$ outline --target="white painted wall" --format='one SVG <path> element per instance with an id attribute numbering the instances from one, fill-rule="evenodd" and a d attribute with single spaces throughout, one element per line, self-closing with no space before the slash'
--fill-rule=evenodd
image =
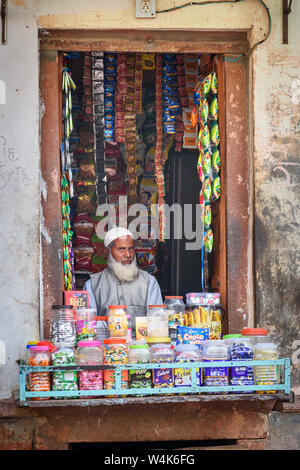
<path id="1" fill-rule="evenodd" d="M 30 339 L 38 339 L 39 327 L 38 317 L 39 313 L 39 185 L 39 106 L 38 83 L 38 54 L 37 25 L 32 13 L 32 8 L 16 6 L 8 3 L 7 45 L 0 45 L 0 79 L 6 86 L 5 100 L 0 99 L 0 271 L 1 275 L 0 288 L 1 305 L 0 312 L 0 339 L 6 346 L 5 364 L 0 366 L 0 398 L 8 398 L 18 385 L 18 371 L 15 361 L 24 356 L 26 343 Z"/>
<path id="2" fill-rule="evenodd" d="M 195 6 L 173 12 L 158 15 L 155 19 L 143 20 L 135 18 L 135 0 L 84 0 L 8 0 L 7 45 L 0 45 L 0 252 L 1 291 L 0 340 L 6 344 L 6 362 L 4 366 L 0 364 L 0 398 L 8 398 L 18 386 L 18 373 L 15 361 L 24 355 L 26 343 L 30 340 L 38 339 L 39 330 L 40 246 L 39 240 L 40 214 L 40 182 L 38 66 L 38 27 L 42 28 L 171 29 L 250 29 L 252 43 L 263 38 L 266 31 L 266 15 L 258 0 L 245 0 L 237 4 L 199 7 Z M 298 1 L 293 2 L 293 11 L 289 18 L 289 45 L 282 45 L 282 27 L 281 0 L 265 0 L 270 8 L 273 26 L 271 37 L 254 51 L 252 63 L 253 83 L 253 160 L 256 206 L 260 216 L 270 202 L 269 197 L 277 191 L 283 204 L 295 206 L 298 187 L 286 188 L 273 172 L 273 166 L 284 158 L 294 154 L 296 164 L 299 153 L 299 143 L 297 139 L 300 96 L 299 72 L 300 32 L 298 26 L 300 19 L 300 6 Z M 293 275 L 293 282 L 299 283 L 300 249 L 296 226 L 286 236 L 284 250 L 280 252 L 276 261 L 285 267 L 287 276 Z M 157 9 L 163 9 L 184 3 L 180 0 L 157 0 Z M 267 314 L 272 304 L 272 294 L 268 291 L 262 304 L 262 314 Z M 289 227 L 295 219 L 299 222 L 300 211 L 288 214 Z M 264 278 L 258 276 L 260 292 L 265 293 Z M 274 141 L 274 132 L 281 137 L 289 136 L 291 140 Z M 286 323 L 289 327 L 289 310 L 291 306 L 287 305 L 285 315 Z M 281 247 L 279 237 L 272 240 L 273 246 Z M 278 288 L 278 280 L 274 279 L 274 288 Z M 291 344 L 286 344 L 287 351 L 291 348 Z M 288 264 L 294 268 L 288 271 Z"/>

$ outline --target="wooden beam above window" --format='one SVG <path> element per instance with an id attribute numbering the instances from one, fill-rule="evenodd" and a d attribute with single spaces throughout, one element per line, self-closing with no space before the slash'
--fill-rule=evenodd
<path id="1" fill-rule="evenodd" d="M 46 30 L 39 30 L 40 49 L 45 50 L 68 51 L 104 51 L 111 52 L 115 51 L 122 52 L 193 53 L 208 53 L 212 54 L 222 53 L 229 54 L 246 52 L 249 47 L 248 34 L 248 30 L 234 31 L 162 30 L 54 30 L 56 29 Z"/>

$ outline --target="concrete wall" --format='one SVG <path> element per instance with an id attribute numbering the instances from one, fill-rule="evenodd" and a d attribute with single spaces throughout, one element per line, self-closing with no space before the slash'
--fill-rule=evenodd
<path id="1" fill-rule="evenodd" d="M 0 367 L 0 398 L 8 398 L 18 386 L 16 360 L 24 355 L 26 342 L 37 338 L 39 330 L 39 265 L 40 249 L 39 240 L 40 216 L 38 67 L 39 63 L 37 32 L 38 28 L 177 29 L 249 29 L 252 44 L 262 39 L 267 29 L 267 19 L 265 11 L 257 0 L 246 0 L 235 5 L 199 6 L 188 7 L 171 13 L 158 14 L 154 20 L 135 19 L 135 2 L 131 0 L 114 0 L 110 2 L 95 0 L 78 1 L 72 0 L 9 0 L 8 5 L 8 43 L 0 47 L 0 79 L 6 83 L 6 103 L 0 102 L 0 134 L 5 140 L 0 141 L 1 173 L 0 180 L 0 248 L 2 279 L 1 287 L 2 311 L 0 318 L 0 340 L 4 341 L 7 349 L 6 364 Z M 267 326 L 280 345 L 282 355 L 291 354 L 300 330 L 296 315 L 300 302 L 296 287 L 299 283 L 300 251 L 298 232 L 299 220 L 299 167 L 297 131 L 299 127 L 300 89 L 299 65 L 300 33 L 297 28 L 300 18 L 300 6 L 294 1 L 289 19 L 289 45 L 282 45 L 282 29 L 281 0 L 268 0 L 273 26 L 270 38 L 255 50 L 251 59 L 252 71 L 249 80 L 253 104 L 250 115 L 253 125 L 252 145 L 253 191 L 255 206 L 255 234 L 256 318 L 259 325 Z M 157 0 L 158 10 L 181 4 L 180 0 Z M 300 381 L 300 368 L 294 364 L 293 379 L 296 391 Z M 2 151 L 1 142 L 5 142 L 6 154 Z M 7 149 L 13 149 L 13 156 Z"/>

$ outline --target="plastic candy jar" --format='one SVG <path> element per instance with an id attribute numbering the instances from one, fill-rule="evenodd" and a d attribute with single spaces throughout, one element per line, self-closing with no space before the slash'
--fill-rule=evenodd
<path id="1" fill-rule="evenodd" d="M 168 313 L 169 335 L 171 339 L 172 344 L 176 344 L 177 326 L 184 326 L 184 321 L 185 305 L 183 301 L 183 296 L 166 296 L 164 305 Z"/>
<path id="2" fill-rule="evenodd" d="M 185 325 L 193 327 L 208 328 L 209 330 L 209 340 L 217 339 L 221 339 L 222 335 L 222 319 L 224 314 L 224 310 L 220 304 L 220 294 L 216 293 L 190 293 L 186 295 L 186 302 Z"/>
<path id="3" fill-rule="evenodd" d="M 104 341 L 104 364 L 126 364 L 128 361 L 128 351 L 127 338 L 119 338 L 109 338 Z M 115 370 L 108 369 L 110 370 L 104 370 L 104 389 L 110 390 L 115 388 Z M 121 373 L 121 388 L 128 388 L 128 370 L 123 370 Z"/>
<path id="4" fill-rule="evenodd" d="M 61 391 L 78 390 L 78 375 L 77 371 L 65 371 L 62 370 L 53 372 L 52 379 L 52 391 Z M 69 347 L 65 344 L 61 343 L 62 344 L 57 344 L 57 348 L 52 352 L 52 366 L 65 365 L 76 365 L 74 349 Z"/>
<path id="5" fill-rule="evenodd" d="M 237 334 L 231 334 L 223 336 L 224 341 L 229 347 L 229 352 L 230 360 L 249 360 L 253 359 L 253 348 L 250 339 L 241 335 Z M 241 366 L 236 367 L 230 367 L 230 385 L 254 385 L 253 367 Z M 253 391 L 237 391 L 236 393 L 250 393 Z"/>
<path id="6" fill-rule="evenodd" d="M 149 305 L 147 311 L 147 338 L 168 337 L 169 329 L 168 312 L 164 305 Z"/>
<path id="7" fill-rule="evenodd" d="M 78 365 L 98 365 L 102 364 L 102 355 L 101 342 L 96 340 L 87 340 L 78 342 L 78 345 L 76 357 L 76 361 Z M 103 389 L 103 370 L 84 370 L 79 372 L 79 390 L 99 390 Z"/>
<path id="8" fill-rule="evenodd" d="M 102 342 L 103 345 L 103 340 L 108 338 L 109 337 L 108 324 L 108 317 L 106 316 L 97 316 L 96 319 L 96 338 L 97 340 Z"/>
<path id="9" fill-rule="evenodd" d="M 135 341 L 129 344 L 129 348 L 128 359 L 129 364 L 140 363 L 144 364 L 149 362 L 150 354 L 149 347 L 145 340 Z M 130 388 L 151 388 L 152 383 L 151 376 L 151 370 L 147 369 L 129 369 L 129 378 Z"/>
<path id="10" fill-rule="evenodd" d="M 189 344 L 182 344 L 176 346 L 175 351 L 175 362 L 183 363 L 192 362 L 201 362 L 201 354 L 199 349 L 197 345 Z M 191 369 L 183 368 L 174 369 L 174 383 L 175 387 L 192 386 Z M 202 383 L 202 369 L 196 369 L 196 385 L 201 387 Z"/>
<path id="11" fill-rule="evenodd" d="M 32 346 L 29 348 L 30 356 L 28 362 L 28 366 L 34 366 L 41 367 L 50 366 L 51 362 L 51 357 L 50 352 L 48 346 Z M 50 391 L 50 372 L 31 372 L 29 375 L 30 391 L 33 392 L 41 391 L 45 392 Z M 49 397 L 33 397 L 32 400 L 34 401 L 49 400 Z"/>
<path id="12" fill-rule="evenodd" d="M 258 366 L 254 366 L 254 377 L 255 385 L 269 385 L 278 384 L 280 381 L 278 365 L 260 365 Z M 274 360 L 278 359 L 277 345 L 273 343 L 257 343 L 254 348 L 254 360 Z M 256 393 L 276 393 L 276 391 L 259 391 Z"/>
<path id="13" fill-rule="evenodd" d="M 86 340 L 96 340 L 97 331 L 96 330 L 96 320 L 97 314 L 95 309 L 91 309 L 79 308 L 76 312 L 77 337 L 77 343 Z"/>
<path id="14" fill-rule="evenodd" d="M 104 364 L 126 364 L 128 361 L 128 353 L 127 338 L 121 338 L 115 337 L 117 338 L 109 338 L 104 341 L 103 356 L 104 354 Z"/>
<path id="15" fill-rule="evenodd" d="M 224 361 L 229 360 L 229 348 L 227 343 L 223 340 L 208 340 L 203 343 L 202 352 L 202 360 L 207 362 L 212 361 Z M 205 386 L 225 386 L 229 385 L 229 367 L 205 367 L 203 371 L 203 378 Z"/>
<path id="16" fill-rule="evenodd" d="M 127 314 L 125 305 L 109 305 L 108 308 L 108 321 L 109 337 L 127 337 Z"/>
<path id="17" fill-rule="evenodd" d="M 51 324 L 50 329 L 50 336 L 51 342 L 55 345 L 58 343 L 63 343 L 67 344 L 71 347 L 76 346 L 76 334 L 75 317 L 75 313 L 72 305 L 53 305 L 52 308 Z"/>
<path id="18" fill-rule="evenodd" d="M 174 346 L 170 344 L 170 337 L 168 342 L 160 342 L 152 343 L 150 347 L 150 362 L 157 363 L 161 363 L 174 362 Z M 167 369 L 153 369 L 153 384 L 155 388 L 168 387 L 173 387 L 174 382 L 173 375 L 173 371 L 172 367 Z M 159 338 L 156 339 L 159 341 Z"/>

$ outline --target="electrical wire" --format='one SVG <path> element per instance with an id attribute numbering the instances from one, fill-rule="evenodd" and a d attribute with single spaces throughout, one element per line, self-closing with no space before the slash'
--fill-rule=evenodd
<path id="1" fill-rule="evenodd" d="M 247 51 L 243 53 L 238 55 L 239 56 L 235 58 L 231 58 L 227 57 L 223 60 L 229 61 L 236 62 L 242 57 L 251 54 L 256 47 L 266 41 L 269 37 L 271 32 L 272 26 L 272 21 L 269 9 L 263 0 L 257 0 L 264 8 L 267 14 L 268 20 L 268 29 L 267 33 L 263 39 L 257 42 Z M 215 0 L 208 0 L 201 2 L 188 2 L 184 4 L 167 9 L 163 10 L 157 10 L 156 13 L 158 14 L 170 12 L 178 10 L 190 6 L 200 6 L 214 4 L 228 4 L 239 3 L 245 0 L 225 0 L 221 1 Z"/>

